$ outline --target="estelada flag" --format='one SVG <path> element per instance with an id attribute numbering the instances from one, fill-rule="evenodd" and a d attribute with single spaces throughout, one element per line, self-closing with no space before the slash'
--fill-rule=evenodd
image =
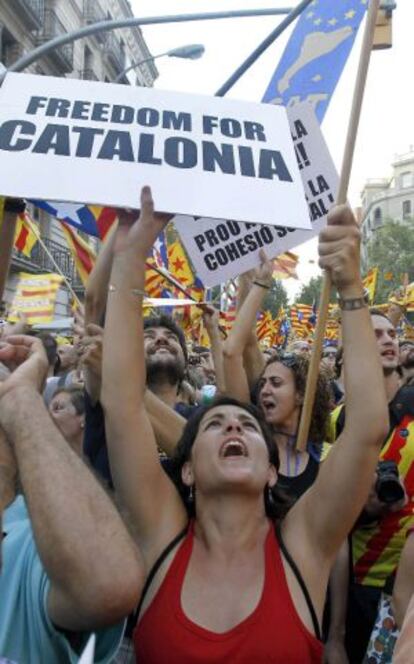
<path id="1" fill-rule="evenodd" d="M 118 217 L 118 212 L 116 208 L 107 207 L 92 205 L 87 205 L 76 203 L 37 200 L 31 199 L 30 202 L 55 217 L 59 220 L 73 226 L 78 230 L 103 240 L 111 227 Z"/>
<path id="2" fill-rule="evenodd" d="M 67 224 L 65 222 L 61 222 L 64 236 L 73 258 L 79 276 L 84 286 L 86 286 L 87 281 L 96 261 L 96 256 L 94 252 L 87 242 Z"/>
<path id="3" fill-rule="evenodd" d="M 176 278 L 183 286 L 189 286 L 194 284 L 195 280 L 195 276 L 181 244 L 178 240 L 176 240 L 168 246 L 168 269 L 172 276 Z"/>
<path id="4" fill-rule="evenodd" d="M 18 215 L 14 240 L 14 247 L 26 256 L 30 257 L 33 248 L 38 240 L 38 236 L 34 230 L 34 222 L 31 222 L 27 212 Z"/>

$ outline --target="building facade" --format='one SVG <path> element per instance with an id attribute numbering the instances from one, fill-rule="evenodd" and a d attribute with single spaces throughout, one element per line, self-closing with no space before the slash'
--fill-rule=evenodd
<path id="1" fill-rule="evenodd" d="M 38 46 L 54 38 L 99 21 L 132 17 L 133 13 L 128 0 L 0 0 L 0 62 L 7 68 L 26 53 L 32 51 Z M 24 71 L 35 74 L 109 82 L 114 81 L 129 65 L 152 57 L 139 27 L 104 32 L 72 42 L 54 50 L 31 65 Z M 48 250 L 76 292 L 82 293 L 82 286 L 76 275 L 75 267 L 58 222 L 36 208 L 29 208 L 30 215 L 39 223 L 42 238 Z M 37 242 L 29 259 L 15 251 L 4 299 L 10 304 L 15 289 L 18 271 L 38 273 L 57 270 L 48 254 Z M 123 76 L 120 83 L 151 87 L 158 74 L 154 62 L 150 60 Z M 57 316 L 69 315 L 70 298 L 67 289 L 60 289 L 56 311 Z"/>
<path id="2" fill-rule="evenodd" d="M 411 147 L 408 153 L 396 156 L 392 166 L 392 176 L 388 178 L 374 179 L 367 180 L 361 194 L 362 204 L 361 214 L 362 220 L 363 259 L 366 260 L 366 248 L 376 231 L 386 220 L 391 219 L 400 223 L 412 225 L 414 229 L 414 151 Z"/>

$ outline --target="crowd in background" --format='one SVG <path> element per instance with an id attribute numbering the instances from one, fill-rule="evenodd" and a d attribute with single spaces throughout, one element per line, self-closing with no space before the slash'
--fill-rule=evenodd
<path id="1" fill-rule="evenodd" d="M 0 656 L 16 664 L 77 661 L 92 631 L 97 634 L 95 662 L 310 662 L 365 664 L 413 661 L 414 594 L 414 341 L 402 335 L 397 314 L 368 308 L 359 271 L 359 232 L 348 208 L 334 208 L 319 243 L 320 265 L 330 273 L 340 298 L 342 331 L 339 343 L 324 343 L 306 447 L 298 449 L 297 436 L 304 400 L 312 342 L 292 338 L 284 347 L 261 347 L 255 333 L 256 318 L 272 279 L 272 264 L 263 253 L 259 268 L 238 278 L 237 318 L 228 334 L 223 334 L 215 304 L 201 305 L 209 346 L 189 342 L 174 317 L 154 311 L 143 316 L 146 255 L 169 218 L 154 214 L 150 191 L 142 190 L 139 219 L 127 214 L 101 252 L 87 287 L 84 305 L 76 310 L 73 332 L 64 338 L 4 321 L 0 329 L 0 510 L 3 514 L 2 567 L 0 578 Z"/>

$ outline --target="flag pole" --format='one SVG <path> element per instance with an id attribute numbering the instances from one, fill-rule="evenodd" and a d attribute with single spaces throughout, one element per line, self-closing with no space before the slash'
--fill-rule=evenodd
<path id="1" fill-rule="evenodd" d="M 189 299 L 190 299 L 196 304 L 200 304 L 187 290 L 181 283 L 168 272 L 157 266 L 147 263 L 146 265 L 147 269 L 153 270 L 163 277 L 173 285 Z"/>
<path id="2" fill-rule="evenodd" d="M 347 203 L 347 194 L 358 128 L 370 59 L 373 43 L 377 17 L 380 4 L 380 0 L 371 0 L 369 5 L 354 92 L 347 135 L 336 202 L 338 205 Z M 316 329 L 310 362 L 303 405 L 297 439 L 297 451 L 304 451 L 306 447 L 314 401 L 321 357 L 324 334 L 328 315 L 331 281 L 329 274 L 325 273 L 323 282 Z"/>
<path id="3" fill-rule="evenodd" d="M 56 262 L 52 255 L 43 241 L 38 230 L 33 223 L 29 215 L 26 212 L 25 219 L 32 232 L 36 235 L 37 239 L 45 252 L 51 261 L 57 272 L 62 276 L 65 283 L 67 287 L 78 306 L 81 305 L 81 301 L 73 289 L 67 278 Z"/>

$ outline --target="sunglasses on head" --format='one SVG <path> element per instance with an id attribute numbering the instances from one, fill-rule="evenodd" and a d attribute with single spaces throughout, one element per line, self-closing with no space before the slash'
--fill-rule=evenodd
<path id="1" fill-rule="evenodd" d="M 292 368 L 298 365 L 298 358 L 297 354 L 290 352 L 286 352 L 284 353 L 276 354 L 275 357 L 276 361 L 280 362 L 281 363 L 288 368 Z"/>

